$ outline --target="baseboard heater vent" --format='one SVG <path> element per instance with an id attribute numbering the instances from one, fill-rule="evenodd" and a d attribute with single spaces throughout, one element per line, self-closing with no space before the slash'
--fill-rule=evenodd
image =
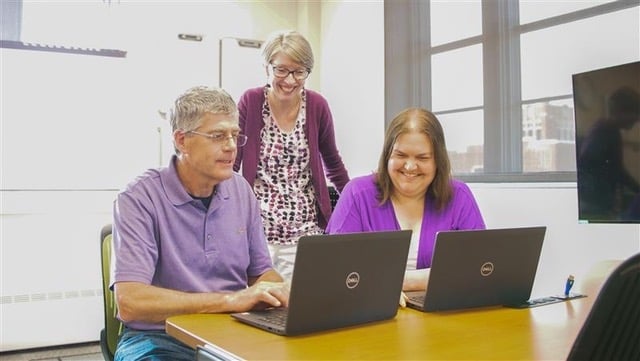
<path id="1" fill-rule="evenodd" d="M 59 300 L 76 298 L 97 297 L 102 297 L 102 289 L 84 289 L 82 290 L 61 291 L 55 292 L 41 293 L 10 295 L 4 295 L 0 297 L 0 304 L 24 303 L 29 302 L 39 302 L 51 300 Z"/>

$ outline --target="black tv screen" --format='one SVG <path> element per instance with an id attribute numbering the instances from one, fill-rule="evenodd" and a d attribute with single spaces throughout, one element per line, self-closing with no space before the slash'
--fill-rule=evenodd
<path id="1" fill-rule="evenodd" d="M 572 75 L 575 118 L 578 209 L 579 221 L 583 223 L 640 223 L 640 61 L 580 73 Z"/>

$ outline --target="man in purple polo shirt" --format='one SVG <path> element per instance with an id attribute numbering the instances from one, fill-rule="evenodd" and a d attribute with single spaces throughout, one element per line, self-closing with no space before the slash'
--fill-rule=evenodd
<path id="1" fill-rule="evenodd" d="M 266 242 L 258 203 L 247 181 L 232 170 L 238 147 L 246 144 L 246 137 L 240 133 L 236 104 L 224 90 L 197 86 L 188 90 L 177 99 L 171 116 L 175 154 L 166 168 L 150 170 L 130 184 L 118 196 L 114 206 L 114 255 L 112 267 L 112 287 L 115 292 L 119 317 L 126 326 L 116 349 L 115 360 L 193 360 L 195 351 L 164 333 L 164 323 L 167 317 L 179 314 L 237 312 L 268 306 L 287 306 L 289 287 L 273 268 Z"/>

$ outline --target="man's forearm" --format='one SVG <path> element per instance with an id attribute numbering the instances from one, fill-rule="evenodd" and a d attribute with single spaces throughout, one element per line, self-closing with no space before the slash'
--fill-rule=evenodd
<path id="1" fill-rule="evenodd" d="M 123 282 L 115 284 L 115 291 L 120 316 L 123 321 L 138 321 L 154 323 L 164 322 L 168 317 L 181 314 L 200 313 L 209 313 L 230 312 L 231 308 L 228 302 L 228 294 L 220 293 L 190 293 L 172 290 L 135 282 Z"/>

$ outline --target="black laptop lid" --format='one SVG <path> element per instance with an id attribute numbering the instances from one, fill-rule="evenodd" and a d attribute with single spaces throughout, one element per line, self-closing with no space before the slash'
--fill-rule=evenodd
<path id="1" fill-rule="evenodd" d="M 424 305 L 424 311 L 436 311 L 521 303 L 529 299 L 536 273 L 546 229 L 544 226 L 535 227 L 439 232 L 436 236 L 434 253 Z"/>
<path id="2" fill-rule="evenodd" d="M 308 236 L 299 239 L 290 296 L 289 314 L 287 324 L 287 334 L 298 334 L 353 325 L 392 318 L 396 315 L 406 267 L 411 231 L 391 231 Z"/>

